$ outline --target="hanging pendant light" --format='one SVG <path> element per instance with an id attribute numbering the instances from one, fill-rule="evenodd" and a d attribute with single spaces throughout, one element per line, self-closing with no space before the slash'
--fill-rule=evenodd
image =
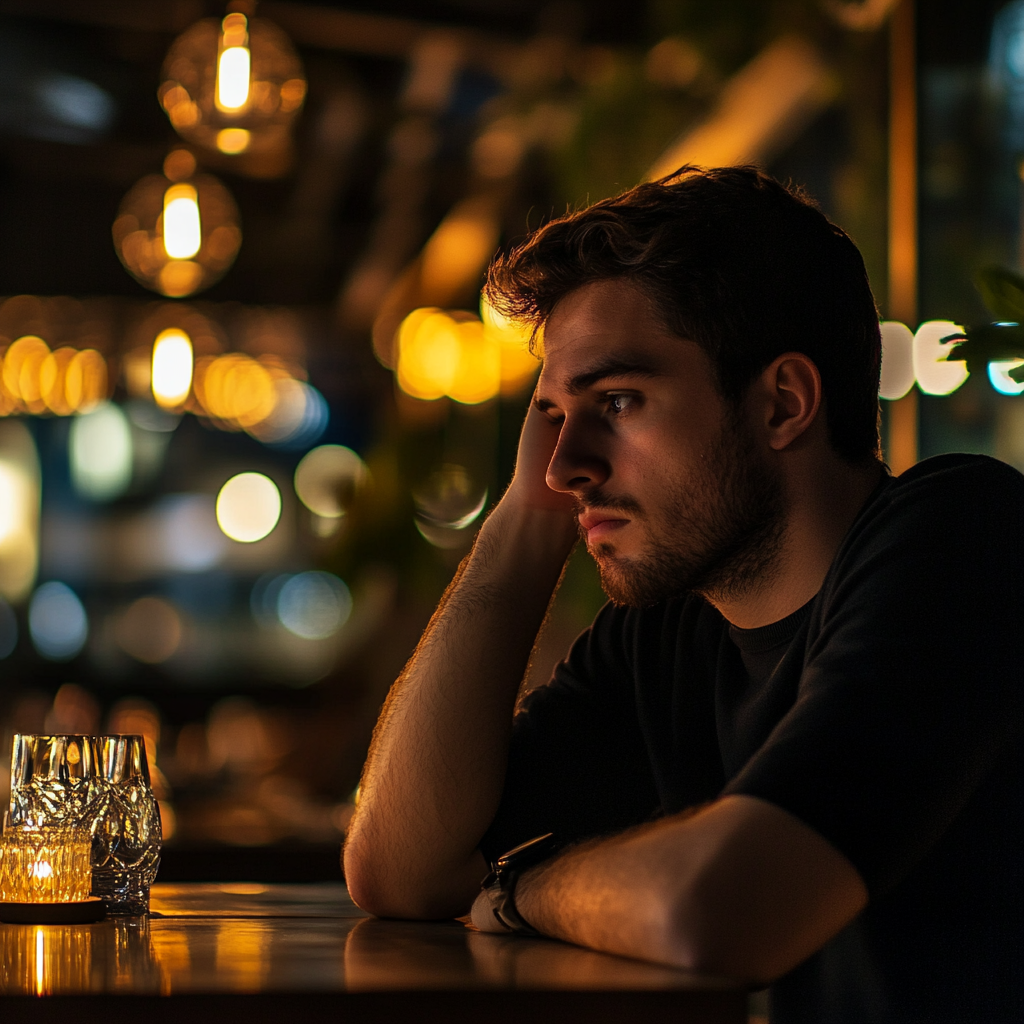
<path id="1" fill-rule="evenodd" d="M 193 294 L 210 286 L 220 279 L 234 261 L 241 243 L 238 211 L 230 192 L 212 175 L 197 174 L 195 157 L 186 149 L 176 149 L 166 157 L 162 174 L 144 177 L 125 196 L 113 226 L 113 239 L 117 253 L 125 267 L 139 283 L 166 296 L 177 298 Z"/>
<path id="2" fill-rule="evenodd" d="M 165 60 L 158 97 L 175 130 L 187 141 L 229 155 L 266 153 L 288 148 L 290 127 L 303 102 L 307 90 L 301 62 L 285 33 L 266 19 L 248 18 L 237 3 L 222 21 L 211 18 L 195 23 L 174 41 Z"/>

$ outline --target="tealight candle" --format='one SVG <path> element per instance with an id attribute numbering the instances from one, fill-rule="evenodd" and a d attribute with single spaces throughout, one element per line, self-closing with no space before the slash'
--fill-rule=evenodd
<path id="1" fill-rule="evenodd" d="M 91 891 L 90 836 L 82 830 L 63 827 L 33 827 L 23 826 L 6 830 L 0 838 L 0 901 L 16 903 L 66 903 L 87 900 Z"/>

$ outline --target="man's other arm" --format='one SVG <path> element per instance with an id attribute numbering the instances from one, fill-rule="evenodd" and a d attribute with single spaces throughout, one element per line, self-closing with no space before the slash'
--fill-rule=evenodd
<path id="1" fill-rule="evenodd" d="M 577 534 L 571 499 L 548 489 L 543 478 L 558 436 L 558 426 L 532 406 L 524 428 L 514 481 L 481 530 L 473 550 L 449 588 L 413 656 L 390 693 L 377 727 L 361 782 L 359 807 L 348 832 L 344 857 L 345 876 L 355 902 L 377 916 L 440 918 L 463 914 L 470 908 L 487 868 L 477 847 L 497 811 L 503 788 L 515 701 L 536 637 Z"/>
<path id="2" fill-rule="evenodd" d="M 764 984 L 784 974 L 822 946 L 865 907 L 868 896 L 864 882 L 850 862 L 814 830 L 777 806 L 749 796 L 729 795 L 695 814 L 673 816 L 614 837 L 576 846 L 525 873 L 516 888 L 516 904 L 522 916 L 541 933 L 595 949 Z M 473 923 L 485 930 L 498 931 L 487 896 L 482 894 L 473 906 Z"/>

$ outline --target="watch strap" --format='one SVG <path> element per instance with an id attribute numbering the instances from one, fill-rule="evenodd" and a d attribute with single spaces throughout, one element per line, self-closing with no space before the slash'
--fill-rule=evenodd
<path id="1" fill-rule="evenodd" d="M 547 833 L 519 845 L 508 851 L 492 863 L 490 872 L 482 883 L 482 887 L 490 895 L 494 917 L 506 930 L 532 935 L 541 935 L 519 913 L 515 900 L 515 892 L 521 872 L 545 859 L 553 853 L 556 847 L 556 842 L 552 833 Z"/>

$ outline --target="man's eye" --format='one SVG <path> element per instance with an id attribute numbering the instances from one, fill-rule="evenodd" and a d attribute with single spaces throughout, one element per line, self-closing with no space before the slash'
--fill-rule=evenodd
<path id="1" fill-rule="evenodd" d="M 632 395 L 618 394 L 608 395 L 607 401 L 609 410 L 617 415 L 627 411 L 634 399 Z"/>

